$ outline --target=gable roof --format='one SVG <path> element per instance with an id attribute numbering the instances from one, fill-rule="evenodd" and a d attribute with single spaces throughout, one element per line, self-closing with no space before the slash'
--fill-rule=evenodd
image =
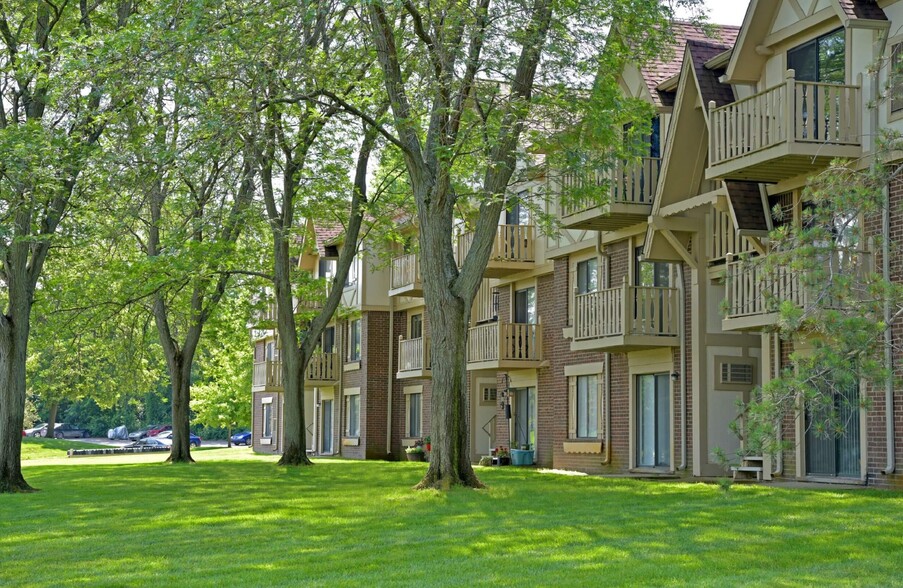
<path id="1" fill-rule="evenodd" d="M 724 72 L 723 68 L 713 69 L 706 67 L 706 63 L 730 48 L 723 45 L 704 41 L 690 40 L 687 45 L 687 52 L 692 63 L 704 107 L 707 107 L 709 102 L 714 101 L 718 107 L 734 102 L 735 98 L 732 87 L 728 84 L 721 83 L 719 79 Z"/>
<path id="2" fill-rule="evenodd" d="M 720 52 L 730 49 L 735 42 L 741 28 L 729 25 L 711 25 L 707 28 L 712 31 L 712 35 L 707 35 L 703 28 L 694 24 L 683 22 L 676 22 L 671 26 L 674 38 L 670 48 L 657 57 L 644 64 L 640 69 L 643 78 L 656 106 L 660 107 L 673 105 L 674 97 L 674 92 L 660 90 L 658 86 L 663 82 L 679 74 L 682 66 L 684 55 L 683 49 L 691 41 L 709 44 L 713 47 L 721 47 Z"/>
<path id="3" fill-rule="evenodd" d="M 726 75 L 731 82 L 756 82 L 767 57 L 755 49 L 769 34 L 783 0 L 751 0 L 746 13 L 737 42 L 726 71 Z M 831 5 L 842 26 L 846 27 L 857 21 L 875 21 L 887 23 L 887 16 L 875 0 L 831 0 Z"/>
<path id="4" fill-rule="evenodd" d="M 837 0 L 842 11 L 846 14 L 848 18 L 855 19 L 878 20 L 887 20 L 887 17 L 883 10 L 877 4 L 876 0 Z"/>

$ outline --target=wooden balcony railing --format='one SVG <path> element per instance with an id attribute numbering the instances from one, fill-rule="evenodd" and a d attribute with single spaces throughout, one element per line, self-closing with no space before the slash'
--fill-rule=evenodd
<path id="1" fill-rule="evenodd" d="M 861 146 L 862 113 L 861 86 L 797 81 L 793 70 L 788 70 L 784 83 L 734 103 L 716 108 L 713 102 L 709 104 L 710 130 L 709 162 L 712 167 L 784 143 L 805 143 Z"/>
<path id="2" fill-rule="evenodd" d="M 805 271 L 777 265 L 769 266 L 764 259 L 756 261 L 744 260 L 735 260 L 729 256 L 726 273 L 727 319 L 735 319 L 777 313 L 782 302 L 789 301 L 799 308 L 819 302 L 815 299 L 823 294 L 821 288 L 812 284 L 813 278 L 809 278 Z M 825 254 L 824 265 L 837 274 L 848 274 L 852 272 L 864 276 L 870 269 L 871 257 L 868 251 L 833 250 Z M 819 301 L 820 306 L 831 308 L 839 308 L 843 303 L 833 298 Z"/>
<path id="3" fill-rule="evenodd" d="M 252 387 L 282 388 L 283 382 L 282 365 L 281 361 L 275 360 L 268 360 L 255 363 L 253 367 Z"/>
<path id="4" fill-rule="evenodd" d="M 468 363 L 503 361 L 542 361 L 542 334 L 541 325 L 537 324 L 505 323 L 496 322 L 480 325 L 470 328 L 468 338 Z"/>
<path id="5" fill-rule="evenodd" d="M 338 359 L 336 353 L 315 353 L 311 358 L 305 373 L 305 381 L 338 381 Z M 268 360 L 255 363 L 253 367 L 252 386 L 279 389 L 283 388 L 282 360 Z"/>
<path id="6" fill-rule="evenodd" d="M 651 204 L 657 188 L 661 162 L 660 158 L 645 157 L 638 162 L 618 162 L 612 171 L 570 172 L 563 174 L 561 181 L 564 190 L 572 190 L 607 186 L 609 191 L 609 203 L 640 204 Z M 599 206 L 599 199 L 587 196 L 562 206 L 562 217 L 568 217 L 581 213 Z"/>
<path id="7" fill-rule="evenodd" d="M 651 336 L 678 336 L 678 314 L 679 294 L 677 288 L 629 286 L 625 284 L 620 287 L 607 289 L 575 296 L 575 340 L 587 340 L 630 335 Z"/>
<path id="8" fill-rule="evenodd" d="M 423 337 L 406 340 L 399 336 L 398 365 L 398 371 L 418 371 L 430 368 L 430 356 L 429 339 Z"/>
<path id="9" fill-rule="evenodd" d="M 391 266 L 390 289 L 414 288 L 418 287 L 421 282 L 419 256 L 416 254 L 407 254 L 393 259 Z"/>
<path id="10" fill-rule="evenodd" d="M 535 262 L 535 231 L 533 225 L 499 225 L 493 244 L 493 248 L 489 261 L 504 262 Z M 474 233 L 470 232 L 458 236 L 457 257 L 458 266 L 462 265 L 473 243 Z"/>
<path id="11" fill-rule="evenodd" d="M 748 239 L 738 235 L 729 214 L 715 209 L 708 220 L 709 224 L 710 243 L 707 255 L 710 262 L 724 262 L 728 255 L 735 255 L 752 252 L 754 250 Z"/>
<path id="12" fill-rule="evenodd" d="M 334 381 L 338 380 L 338 354 L 334 353 L 315 353 L 310 359 L 305 376 L 306 381 Z"/>

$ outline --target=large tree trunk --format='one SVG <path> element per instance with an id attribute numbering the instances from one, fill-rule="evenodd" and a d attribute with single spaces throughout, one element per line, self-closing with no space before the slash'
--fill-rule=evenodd
<path id="1" fill-rule="evenodd" d="M 292 466 L 313 465 L 307 455 L 305 419 L 303 366 L 306 366 L 308 358 L 304 358 L 297 345 L 284 345 L 282 358 L 284 378 L 283 386 L 285 391 L 283 417 L 283 452 L 279 464 Z"/>
<path id="2" fill-rule="evenodd" d="M 180 353 L 172 358 L 168 358 L 167 362 L 170 367 L 170 378 L 172 385 L 172 424 L 173 430 L 171 451 L 167 461 L 173 463 L 194 463 L 190 453 L 190 430 L 189 426 L 190 392 L 191 387 L 190 376 L 192 361 Z"/>
<path id="3" fill-rule="evenodd" d="M 21 468 L 21 449 L 26 391 L 26 363 L 29 328 L 30 303 L 26 301 L 11 301 L 12 317 L 0 315 L 0 493 L 29 492 L 35 491 L 24 479 Z"/>
<path id="4" fill-rule="evenodd" d="M 50 405 L 49 413 L 46 425 L 47 425 L 45 437 L 50 438 L 56 438 L 55 429 L 57 418 L 59 405 L 59 401 L 52 401 Z"/>
<path id="5" fill-rule="evenodd" d="M 441 302 L 434 299 L 427 303 L 432 336 L 432 422 L 430 466 L 425 476 L 415 487 L 419 489 L 430 488 L 446 489 L 455 484 L 478 488 L 484 487 L 473 471 L 469 457 L 469 421 L 468 417 L 466 357 L 469 312 L 471 306 L 460 299 L 452 298 Z"/>
<path id="6" fill-rule="evenodd" d="M 290 281 L 291 262 L 288 240 L 274 234 L 274 282 L 277 305 L 277 330 L 280 340 L 280 358 L 282 362 L 283 378 L 283 399 L 284 403 L 282 424 L 283 452 L 278 465 L 291 466 L 313 465 L 307 455 L 306 438 L 304 431 L 304 385 L 302 371 L 307 362 L 297 344 L 298 339 L 294 313 L 294 303 Z"/>

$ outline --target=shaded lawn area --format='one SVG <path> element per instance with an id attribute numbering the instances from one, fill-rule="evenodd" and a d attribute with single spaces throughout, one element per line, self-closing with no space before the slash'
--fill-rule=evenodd
<path id="1" fill-rule="evenodd" d="M 480 468 L 477 473 L 490 486 L 487 491 L 455 490 L 445 494 L 409 490 L 426 469 L 424 464 L 319 460 L 314 468 L 287 470 L 262 459 L 238 461 L 204 461 L 190 466 L 165 464 L 34 466 L 25 470 L 27 480 L 42 491 L 33 495 L 0 495 L 0 585 L 33 586 L 128 585 L 183 586 L 588 585 L 613 584 L 676 585 L 888 585 L 903 582 L 903 494 L 875 491 L 788 490 L 757 486 L 734 486 L 727 494 L 713 485 L 560 476 L 513 468 Z"/>
<path id="2" fill-rule="evenodd" d="M 103 445 L 78 441 L 67 439 L 49 439 L 41 438 L 23 437 L 22 442 L 22 460 L 29 460 L 64 457 L 69 449 L 89 449 L 108 448 Z"/>

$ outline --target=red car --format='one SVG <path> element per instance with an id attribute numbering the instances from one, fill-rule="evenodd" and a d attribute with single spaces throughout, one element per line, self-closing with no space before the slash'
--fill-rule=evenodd
<path id="1" fill-rule="evenodd" d="M 159 426 L 152 427 L 148 429 L 147 434 L 148 437 L 154 437 L 164 432 L 172 430 L 172 425 L 161 425 Z"/>

